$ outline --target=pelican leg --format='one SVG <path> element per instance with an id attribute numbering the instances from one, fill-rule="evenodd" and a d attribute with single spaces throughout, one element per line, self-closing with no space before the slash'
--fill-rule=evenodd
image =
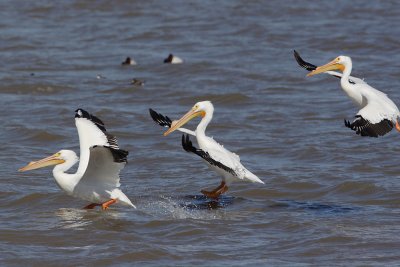
<path id="1" fill-rule="evenodd" d="M 221 194 L 225 193 L 228 189 L 228 187 L 224 181 L 221 181 L 221 183 L 218 187 L 211 191 L 201 190 L 201 193 L 205 195 L 207 197 L 217 199 Z"/>
<path id="2" fill-rule="evenodd" d="M 396 126 L 395 124 L 396 130 L 400 132 L 400 125 L 398 120 L 396 120 Z"/>
<path id="3" fill-rule="evenodd" d="M 101 206 L 101 204 L 93 203 L 92 203 L 88 205 L 83 208 L 84 209 L 93 209 L 97 206 Z"/>
<path id="4" fill-rule="evenodd" d="M 228 187 L 225 183 L 224 185 L 220 190 L 220 194 L 223 194 L 228 191 Z"/>
<path id="5" fill-rule="evenodd" d="M 103 210 L 107 210 L 109 206 L 117 202 L 117 200 L 115 199 L 111 199 L 101 204 Z"/>

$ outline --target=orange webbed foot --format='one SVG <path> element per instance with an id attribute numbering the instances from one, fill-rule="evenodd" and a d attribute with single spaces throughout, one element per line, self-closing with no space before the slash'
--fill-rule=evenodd
<path id="1" fill-rule="evenodd" d="M 396 120 L 396 126 L 395 124 L 396 130 L 400 132 L 400 125 L 398 120 Z"/>
<path id="2" fill-rule="evenodd" d="M 221 194 L 225 193 L 228 189 L 228 187 L 224 181 L 222 181 L 220 185 L 218 187 L 211 191 L 203 190 L 201 190 L 201 193 L 205 195 L 205 196 L 209 198 L 218 199 Z"/>
<path id="3" fill-rule="evenodd" d="M 101 204 L 102 208 L 102 210 L 107 210 L 109 206 L 117 202 L 117 200 L 115 199 L 110 199 L 110 200 L 105 202 Z"/>

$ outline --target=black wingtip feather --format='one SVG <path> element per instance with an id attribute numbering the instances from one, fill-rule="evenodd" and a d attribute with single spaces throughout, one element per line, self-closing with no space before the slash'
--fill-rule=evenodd
<path id="1" fill-rule="evenodd" d="M 150 107 L 149 111 L 150 115 L 155 122 L 159 125 L 163 127 L 167 127 L 170 128 L 172 123 L 172 120 L 167 116 L 163 116 L 162 114 L 158 113 L 152 109 Z"/>
<path id="2" fill-rule="evenodd" d="M 294 51 L 294 56 L 299 66 L 309 71 L 315 70 L 317 67 L 317 66 L 305 61 L 300 57 L 299 53 L 295 50 Z"/>
<path id="3" fill-rule="evenodd" d="M 188 135 L 182 135 L 182 145 L 183 149 L 187 152 L 192 152 L 194 151 L 190 149 L 193 148 L 194 148 L 191 141 L 190 140 Z"/>
<path id="4" fill-rule="evenodd" d="M 104 132 L 106 132 L 106 129 L 104 123 L 97 117 L 84 110 L 80 108 L 78 108 L 75 112 L 75 118 L 85 118 L 93 122 L 98 128 Z"/>
<path id="5" fill-rule="evenodd" d="M 129 153 L 128 151 L 120 149 L 115 149 L 110 147 L 110 151 L 111 151 L 114 158 L 114 161 L 120 163 L 124 162 L 127 163 L 127 157 Z"/>
<path id="6" fill-rule="evenodd" d="M 121 163 L 125 162 L 126 164 L 127 162 L 127 157 L 129 154 L 129 152 L 125 150 L 120 149 L 116 149 L 112 147 L 106 147 L 109 148 L 113 156 L 114 160 L 114 162 Z"/>
<path id="7" fill-rule="evenodd" d="M 377 137 L 382 136 L 386 134 L 392 130 L 394 126 L 393 122 L 387 119 L 384 119 L 378 123 L 373 124 L 368 120 L 364 119 L 361 115 L 355 115 L 356 118 L 351 124 L 350 121 L 344 121 L 346 127 L 347 127 L 356 132 L 356 134 L 363 136 L 373 137 Z"/>

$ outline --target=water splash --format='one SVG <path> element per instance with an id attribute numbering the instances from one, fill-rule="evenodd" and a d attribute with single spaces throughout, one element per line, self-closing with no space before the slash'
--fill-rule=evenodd
<path id="1" fill-rule="evenodd" d="M 209 220 L 225 218 L 226 214 L 225 208 L 233 203 L 234 198 L 225 196 L 221 197 L 217 200 L 210 199 L 204 196 L 196 195 L 189 195 L 182 197 L 174 197 L 161 195 L 160 197 L 144 200 L 145 203 L 141 203 L 140 205 L 146 212 L 156 216 L 162 215 L 163 216 L 175 219 L 194 219 Z"/>

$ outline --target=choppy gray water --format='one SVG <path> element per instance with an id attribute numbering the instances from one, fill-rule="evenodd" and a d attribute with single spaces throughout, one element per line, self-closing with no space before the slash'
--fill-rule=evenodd
<path id="1" fill-rule="evenodd" d="M 341 54 L 352 56 L 355 76 L 366 78 L 371 85 L 389 94 L 400 105 L 400 27 L 400 8 L 397 1 L 73 1 L 61 3 L 50 1 L 6 1 L 0 2 L 0 120 L 1 162 L 0 191 L 0 265 L 65 265 L 186 266 L 190 265 L 217 266 L 390 265 L 399 265 L 400 216 L 399 135 L 393 132 L 382 138 L 361 138 L 343 126 L 343 118 L 351 118 L 358 111 L 341 91 L 338 80 L 321 75 L 306 79 L 306 72 L 297 66 L 291 53 L 296 48 L 305 59 L 315 64 L 322 64 Z M 17 169 L 29 162 L 64 149 L 79 150 L 73 112 L 79 106 L 103 119 L 110 133 L 117 135 L 121 147 L 130 151 L 129 163 L 122 173 L 122 188 L 137 206 L 137 210 L 115 206 L 106 212 L 81 210 L 87 203 L 64 195 L 57 187 L 49 168 L 18 174 Z M 179 132 L 163 138 L 161 128 L 155 125 L 148 115 L 148 107 L 174 118 L 181 116 L 199 100 L 211 100 L 215 106 L 214 118 L 207 131 L 230 150 L 239 154 L 245 166 L 265 181 L 267 185 L 236 183 L 218 203 L 207 201 L 200 196 L 199 189 L 215 187 L 220 179 L 196 156 L 182 151 Z M 183 65 L 165 65 L 161 62 L 171 52 L 185 60 Z M 129 55 L 139 62 L 137 66 L 123 67 L 119 64 Z M 132 77 L 146 80 L 144 87 L 130 85 Z M 187 126 L 194 129 L 196 121 Z"/>

